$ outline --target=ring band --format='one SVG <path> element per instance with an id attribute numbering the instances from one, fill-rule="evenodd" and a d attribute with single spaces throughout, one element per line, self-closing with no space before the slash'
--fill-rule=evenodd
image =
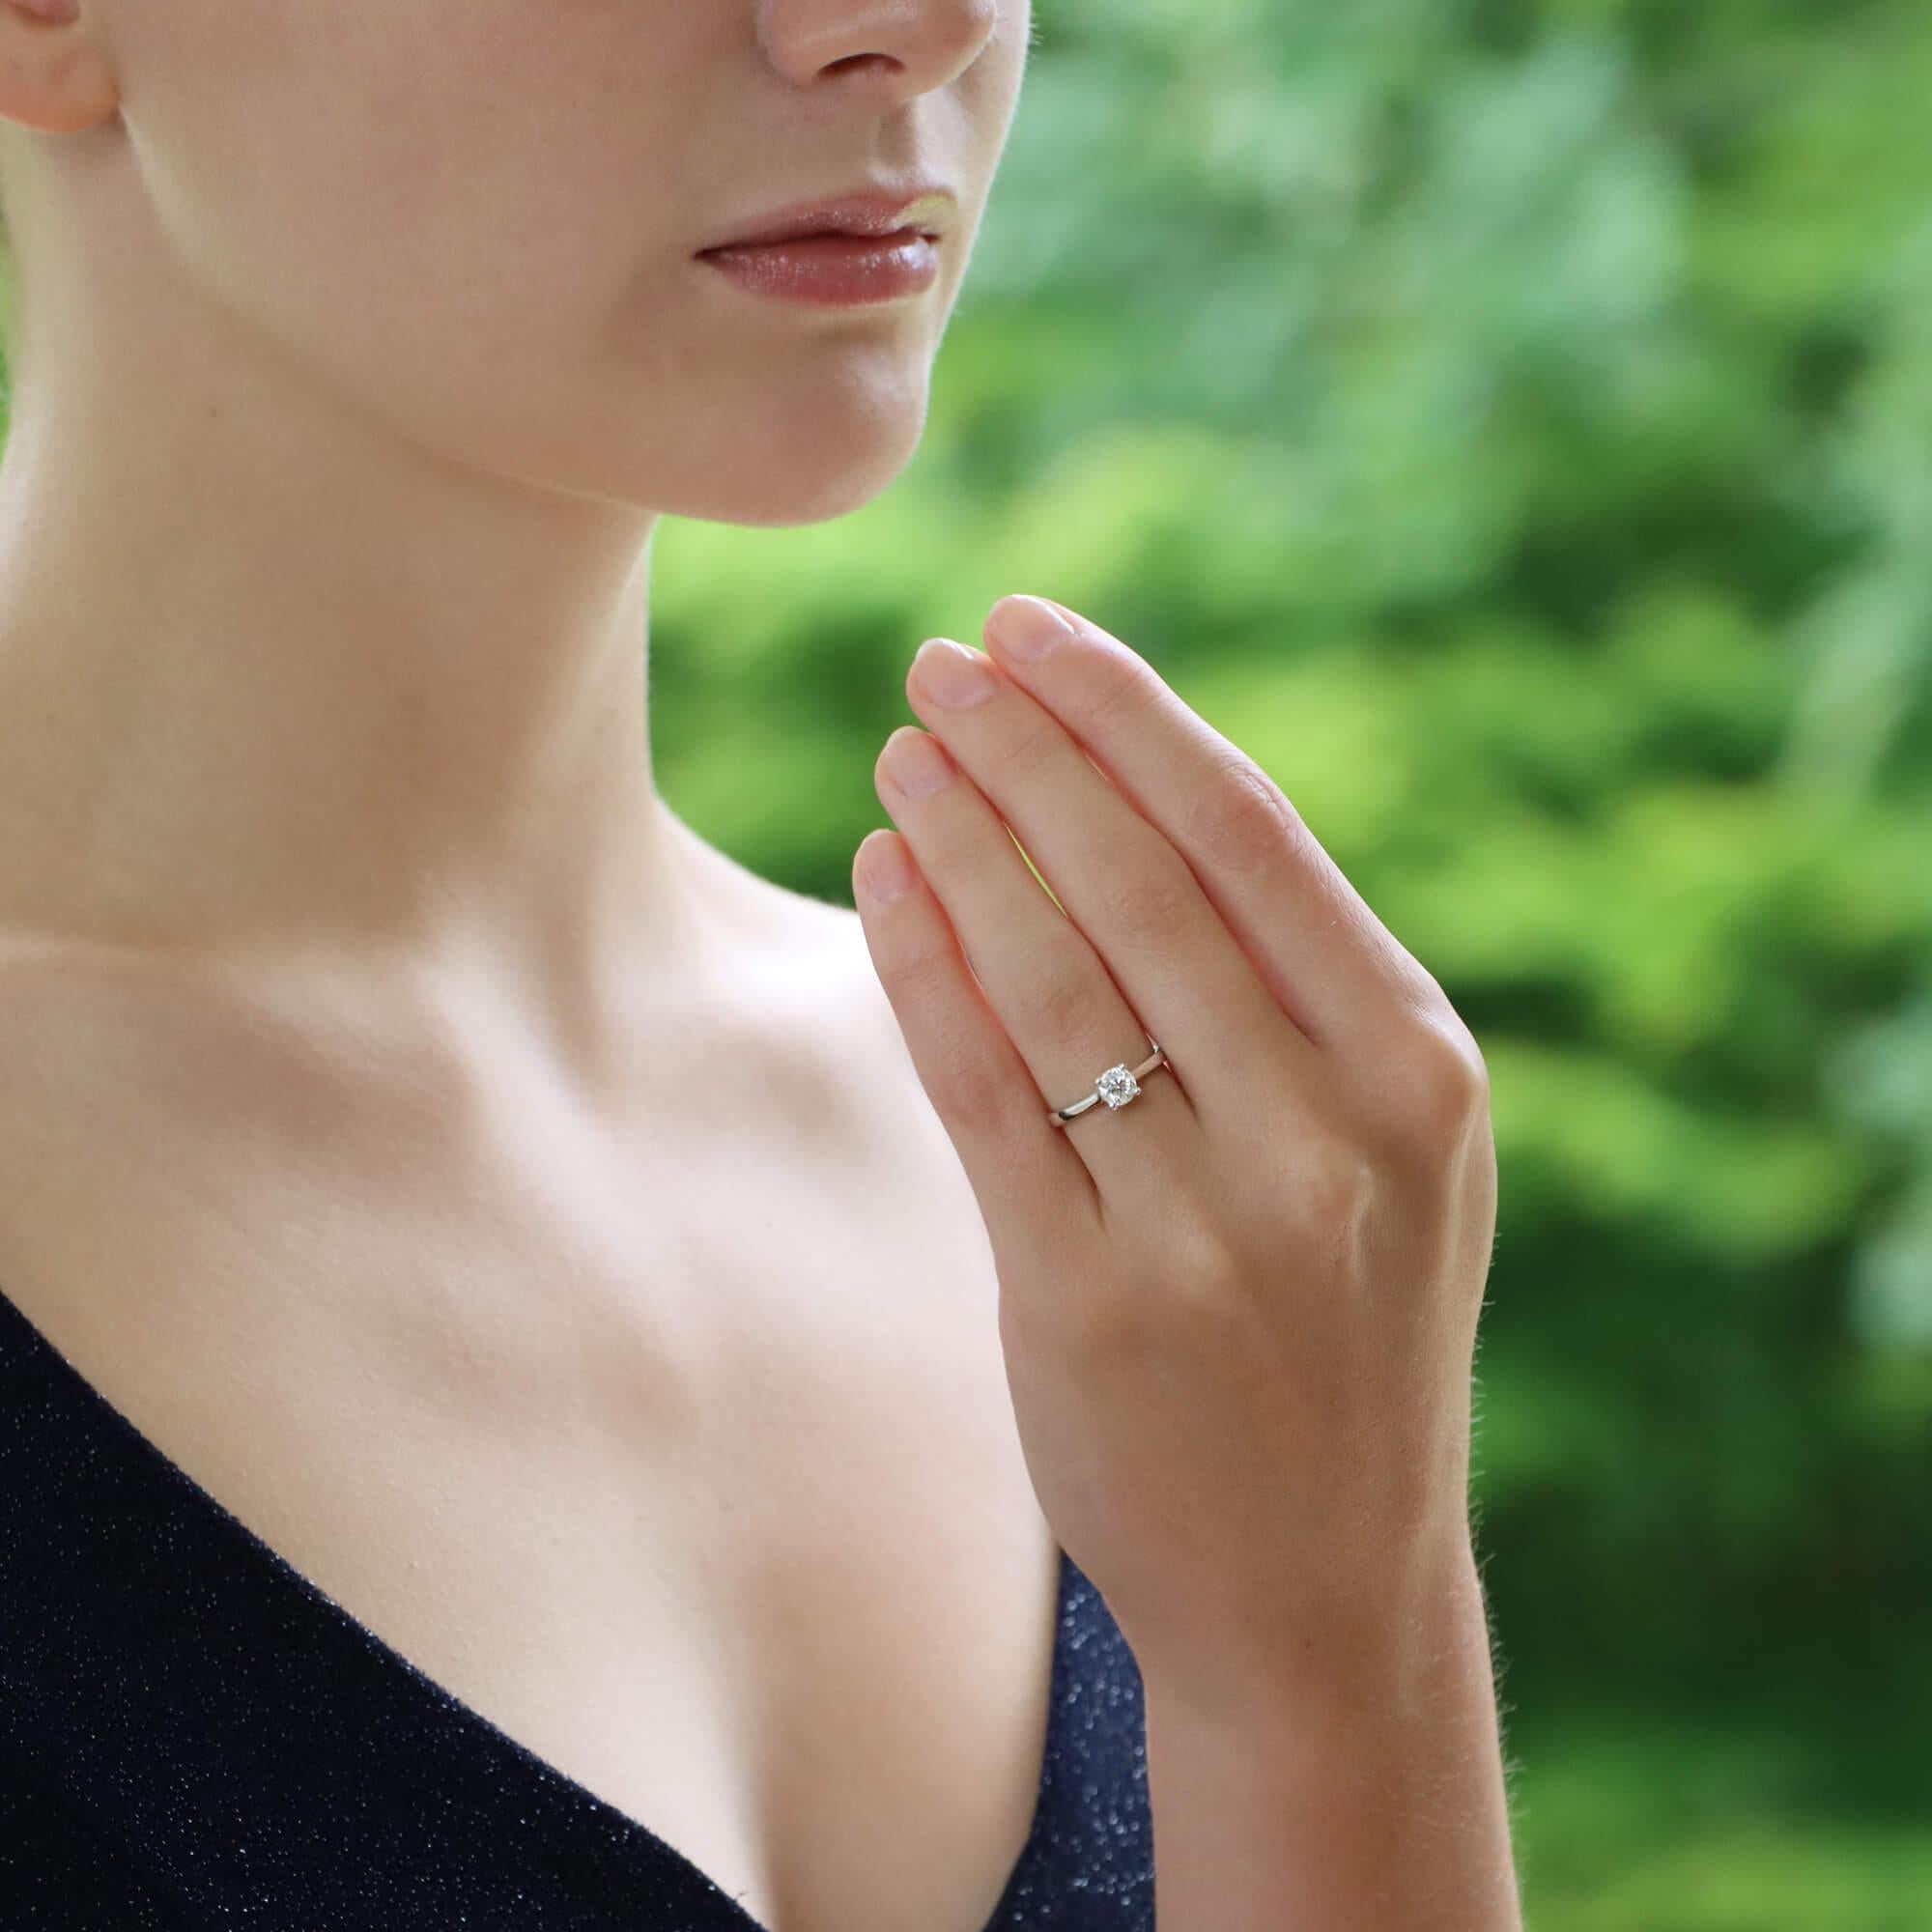
<path id="1" fill-rule="evenodd" d="M 1124 1064 L 1116 1065 L 1099 1075 L 1091 1094 L 1065 1107 L 1048 1109 L 1050 1124 L 1061 1127 L 1097 1104 L 1104 1102 L 1110 1110 L 1117 1110 L 1132 1101 L 1141 1092 L 1140 1077 L 1168 1063 L 1164 1050 L 1149 1036 L 1149 1042 L 1153 1050 L 1146 1061 L 1131 1068 Z"/>

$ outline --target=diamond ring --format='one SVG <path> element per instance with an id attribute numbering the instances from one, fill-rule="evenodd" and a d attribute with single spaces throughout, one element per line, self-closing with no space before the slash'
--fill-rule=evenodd
<path id="1" fill-rule="evenodd" d="M 1164 1051 L 1149 1035 L 1149 1042 L 1153 1050 L 1150 1057 L 1139 1065 L 1131 1068 L 1122 1063 L 1106 1069 L 1097 1078 L 1092 1093 L 1067 1107 L 1048 1109 L 1050 1124 L 1060 1127 L 1102 1101 L 1111 1110 L 1117 1110 L 1132 1101 L 1142 1091 L 1138 1078 L 1168 1063 Z"/>

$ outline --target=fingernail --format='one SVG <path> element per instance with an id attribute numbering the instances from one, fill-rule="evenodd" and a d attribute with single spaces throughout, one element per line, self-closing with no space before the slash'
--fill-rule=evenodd
<path id="1" fill-rule="evenodd" d="M 1015 594 L 1003 601 L 995 629 L 1002 644 L 1015 659 L 1035 663 L 1074 635 L 1073 629 L 1051 604 L 1029 594 Z"/>
<path id="2" fill-rule="evenodd" d="M 949 639 L 932 639 L 923 643 L 915 658 L 915 667 L 922 683 L 937 703 L 952 707 L 965 707 L 978 704 L 992 696 L 996 687 L 993 673 L 982 656 Z"/>
<path id="3" fill-rule="evenodd" d="M 903 895 L 913 885 L 913 872 L 906 845 L 900 838 L 883 836 L 867 840 L 860 865 L 861 876 L 871 896 L 881 902 L 889 902 Z"/>
<path id="4" fill-rule="evenodd" d="M 953 769 L 949 755 L 933 737 L 913 727 L 902 727 L 893 737 L 886 753 L 886 764 L 895 782 L 908 797 L 926 797 L 951 782 Z"/>

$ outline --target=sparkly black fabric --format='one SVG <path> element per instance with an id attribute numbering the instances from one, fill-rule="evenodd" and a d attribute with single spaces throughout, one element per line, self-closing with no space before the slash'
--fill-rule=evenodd
<path id="1" fill-rule="evenodd" d="M 294 1932 L 765 1932 L 749 1913 L 671 1845 L 527 1749 L 410 1663 L 248 1529 L 104 1399 L 5 1295 L 0 1295 L 0 1925 L 7 1932 L 199 1932 L 242 1926 Z M 1048 1731 L 1033 1830 L 985 1932 L 1142 1932 L 1155 1924 L 1142 1681 L 1132 1654 L 1095 1588 L 1064 1551 Z"/>

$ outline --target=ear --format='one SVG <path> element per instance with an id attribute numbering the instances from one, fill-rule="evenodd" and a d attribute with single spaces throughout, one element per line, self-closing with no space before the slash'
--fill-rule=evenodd
<path id="1" fill-rule="evenodd" d="M 82 132 L 116 111 L 120 98 L 118 84 L 90 0 L 0 0 L 0 117 L 25 128 L 51 133 Z"/>

